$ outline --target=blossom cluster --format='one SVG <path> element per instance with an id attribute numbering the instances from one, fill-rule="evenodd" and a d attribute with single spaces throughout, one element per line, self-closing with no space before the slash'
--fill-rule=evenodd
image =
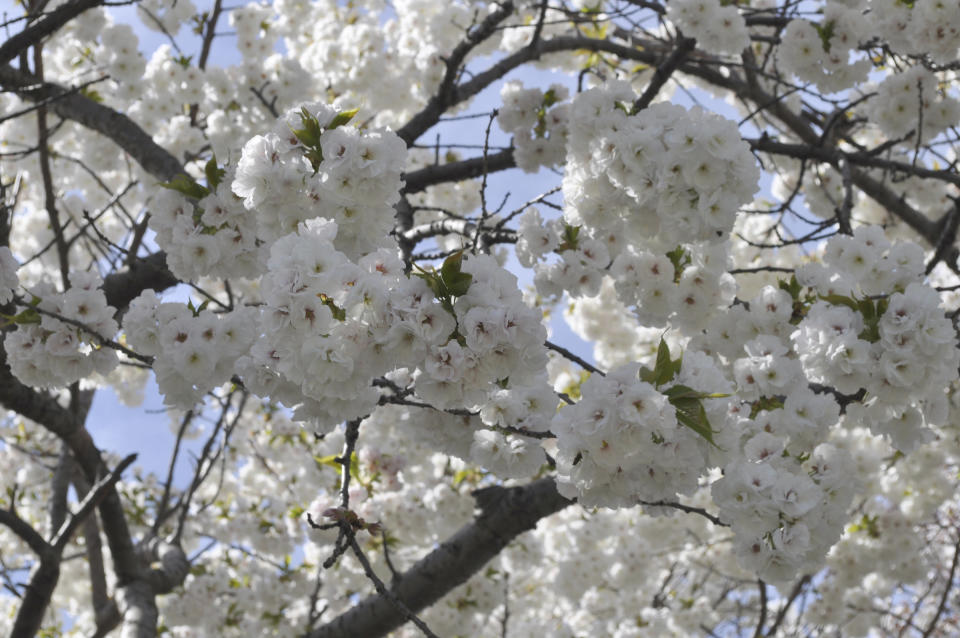
<path id="1" fill-rule="evenodd" d="M 745 20 L 739 11 L 736 4 L 723 3 L 719 0 L 682 0 L 668 4 L 667 17 L 683 31 L 685 35 L 696 38 L 698 46 L 707 52 L 716 54 L 737 55 L 749 46 L 750 42 Z"/>
<path id="2" fill-rule="evenodd" d="M 872 119 L 889 138 L 900 138 L 912 133 L 924 141 L 931 140 L 960 119 L 960 101 L 948 95 L 940 94 L 938 77 L 919 65 L 885 77 L 877 89 L 877 95 L 868 104 L 866 108 Z"/>
<path id="3" fill-rule="evenodd" d="M 641 379 L 641 364 L 624 364 L 604 376 L 593 375 L 581 385 L 582 399 L 574 405 L 562 408 L 553 419 L 551 430 L 557 437 L 557 485 L 561 493 L 585 506 L 629 507 L 641 502 L 674 501 L 678 494 L 691 494 L 697 489 L 700 476 L 708 469 L 709 443 L 702 432 L 697 432 L 678 420 L 677 410 L 664 391 L 689 379 L 697 385 L 716 383 L 722 389 L 727 386 L 720 372 L 707 357 L 695 357 L 683 363 L 688 370 L 674 382 L 659 388 Z M 709 400 L 722 405 L 710 408 L 714 416 L 722 415 L 718 424 L 722 426 L 725 402 L 719 398 Z"/>
<path id="4" fill-rule="evenodd" d="M 393 226 L 393 205 L 399 200 L 400 176 L 405 156 L 405 145 L 395 134 L 385 131 L 363 131 L 347 124 L 357 111 L 340 111 L 323 103 L 312 103 L 288 111 L 277 120 L 271 132 L 251 138 L 244 146 L 232 184 L 232 192 L 241 197 L 247 210 L 256 212 L 258 238 L 270 242 L 295 230 L 301 222 L 318 217 L 332 220 L 337 223 L 336 248 L 354 259 L 379 248 Z"/>
<path id="5" fill-rule="evenodd" d="M 319 219 L 303 223 L 298 231 L 282 237 L 272 245 L 261 287 L 264 297 L 257 327 L 262 336 L 236 367 L 249 389 L 261 396 L 268 396 L 298 410 L 298 419 L 314 421 L 321 428 L 333 427 L 336 423 L 371 411 L 379 395 L 369 382 L 373 379 L 401 364 L 403 345 L 425 347 L 401 327 L 392 325 L 391 290 L 397 299 L 404 293 L 412 295 L 411 286 L 401 286 L 402 266 L 396 254 L 385 251 L 372 253 L 355 264 L 333 245 L 339 228 L 334 221 Z M 443 316 L 439 306 L 431 318 L 437 318 L 437 333 L 425 335 L 435 346 L 447 338 L 440 324 Z M 419 288 L 421 298 L 428 298 L 429 290 Z"/>
<path id="6" fill-rule="evenodd" d="M 564 85 L 554 84 L 545 92 L 537 88 L 525 89 L 520 81 L 512 81 L 504 84 L 500 94 L 504 105 L 499 109 L 497 121 L 502 129 L 513 136 L 514 158 L 517 166 L 526 172 L 536 172 L 541 167 L 556 167 L 562 165 L 565 158 L 570 104 L 565 101 L 570 93 Z"/>
<path id="7" fill-rule="evenodd" d="M 928 55 L 937 64 L 947 64 L 956 60 L 960 43 L 960 6 L 950 2 L 932 2 L 908 3 L 895 0 L 869 0 L 865 3 L 870 9 L 872 33 L 876 34 L 888 42 L 891 48 L 897 52 L 914 55 Z M 852 8 L 856 8 L 864 2 L 854 4 Z"/>
<path id="8" fill-rule="evenodd" d="M 119 359 L 115 350 L 102 346 L 103 342 L 112 339 L 118 330 L 114 307 L 108 305 L 101 286 L 103 282 L 97 273 L 77 271 L 70 276 L 71 287 L 64 292 L 58 292 L 51 284 L 41 284 L 32 289 L 33 303 L 12 319 L 19 325 L 16 330 L 8 332 L 3 342 L 11 372 L 24 384 L 45 388 L 63 387 L 96 373 L 106 375 L 118 364 Z"/>
<path id="9" fill-rule="evenodd" d="M 427 353 L 422 371 L 414 383 L 417 394 L 432 404 L 442 407 L 461 405 L 482 408 L 492 398 L 496 402 L 498 388 L 520 386 L 542 387 L 544 382 L 542 378 L 547 359 L 544 344 L 547 334 L 541 323 L 541 313 L 524 305 L 515 276 L 499 266 L 491 256 L 477 255 L 463 260 L 463 271 L 472 278 L 468 290 L 453 303 L 452 308 L 459 338 L 450 339 L 444 346 Z M 550 408 L 532 394 L 526 397 L 528 406 L 539 405 L 541 410 Z M 522 424 L 511 424 L 537 428 L 535 417 Z"/>
<path id="10" fill-rule="evenodd" d="M 147 289 L 131 302 L 128 312 L 123 316 L 123 327 L 128 342 L 138 353 L 154 357 L 152 365 L 160 391 L 166 405 L 184 409 L 192 408 L 205 393 L 230 380 L 236 360 L 251 347 L 256 337 L 254 320 L 255 310 L 250 308 L 238 308 L 228 313 L 218 314 L 206 309 L 195 309 L 190 304 L 162 302 L 152 289 Z"/>
<path id="11" fill-rule="evenodd" d="M 647 246 L 659 242 L 656 247 L 668 250 L 682 243 L 702 241 L 719 242 L 730 235 L 738 208 L 749 201 L 758 188 L 759 170 L 746 143 L 742 140 L 735 123 L 697 107 L 690 109 L 667 103 L 654 104 L 633 115 L 634 91 L 625 83 L 612 82 L 577 95 L 572 104 L 567 163 L 563 181 L 565 204 L 564 217 L 570 225 L 584 225 L 592 234 L 621 235 L 624 245 Z"/>
<path id="12" fill-rule="evenodd" d="M 789 22 L 782 36 L 782 43 L 778 52 L 778 63 L 784 70 L 797 76 L 800 80 L 814 83 L 822 90 L 828 92 L 840 91 L 866 79 L 872 67 L 870 59 L 860 58 L 850 61 L 860 42 L 873 34 L 869 29 L 869 21 L 864 20 L 860 10 L 840 3 L 827 3 L 822 20 L 819 24 L 798 18 Z"/>
<path id="13" fill-rule="evenodd" d="M 515 277 L 501 268 L 492 258 L 480 255 L 449 263 L 440 274 L 424 272 L 421 277 L 407 277 L 395 250 L 381 249 L 354 262 L 336 248 L 337 224 L 329 219 L 312 220 L 273 244 L 262 284 L 264 302 L 257 330 L 264 335 L 238 363 L 238 371 L 253 391 L 297 408 L 297 415 L 325 428 L 372 411 L 380 396 L 370 382 L 400 367 L 418 371 L 412 378 L 417 395 L 434 406 L 483 406 L 490 394 L 513 378 L 516 386 L 535 376 L 545 363 L 544 336 L 539 314 L 523 305 Z M 460 282 L 456 287 L 449 280 L 454 269 Z"/>
<path id="14" fill-rule="evenodd" d="M 712 484 L 711 493 L 723 519 L 730 522 L 735 534 L 734 551 L 741 565 L 773 583 L 787 582 L 799 573 L 814 571 L 819 568 L 828 550 L 839 538 L 855 489 L 849 471 L 845 470 L 846 454 L 829 444 L 819 446 L 808 461 L 801 463 L 796 459 L 782 454 L 783 440 L 762 431 L 750 439 L 744 449 L 746 459 L 738 459 L 725 467 L 723 477 Z"/>
<path id="15" fill-rule="evenodd" d="M 630 247 L 619 254 L 611 265 L 609 273 L 613 278 L 618 299 L 632 309 L 641 325 L 653 327 L 665 326 L 668 321 L 693 333 L 705 326 L 708 320 L 719 308 L 728 306 L 735 298 L 736 282 L 721 266 L 726 262 L 725 250 L 721 246 L 709 244 L 680 246 L 666 254 L 657 254 L 648 250 Z"/>
<path id="16" fill-rule="evenodd" d="M 926 425 L 943 423 L 947 415 L 945 389 L 958 378 L 960 359 L 954 327 L 941 308 L 938 292 L 921 282 L 923 275 L 923 254 L 921 248 L 909 242 L 890 243 L 878 227 L 860 227 L 852 237 L 835 237 L 827 243 L 823 264 L 812 264 L 799 270 L 797 279 L 814 287 L 823 298 L 813 303 L 791 337 L 807 379 L 837 388 L 840 392 L 854 393 L 863 387 L 869 395 L 866 404 L 854 408 L 848 418 L 868 423 L 875 433 L 888 435 L 899 450 L 910 451 L 933 435 Z M 873 301 L 870 296 L 885 295 Z"/>
<path id="17" fill-rule="evenodd" d="M 296 229 L 301 222 L 320 217 L 337 221 L 336 247 L 355 259 L 380 247 L 392 228 L 394 203 L 398 200 L 405 147 L 397 136 L 389 132 L 363 131 L 347 124 L 355 112 L 345 112 L 317 103 L 290 110 L 278 120 L 269 134 L 253 136 L 245 145 L 238 163 L 225 169 L 217 167 L 215 157 L 206 167 L 207 186 L 202 186 L 181 175 L 166 186 L 171 190 L 156 197 L 151 222 L 159 244 L 168 253 L 168 266 L 177 276 L 187 280 L 205 275 L 254 277 L 264 271 L 272 242 Z M 194 205 L 185 196 L 200 200 Z"/>
<path id="18" fill-rule="evenodd" d="M 575 297 L 596 295 L 599 291 L 604 272 L 611 263 L 607 243 L 580 233 L 580 227 L 571 226 L 560 219 L 543 220 L 538 209 L 530 206 L 521 217 L 518 225 L 516 254 L 520 263 L 534 269 L 536 287 L 539 294 L 548 298 L 560 297 L 565 291 Z M 560 259 L 549 262 L 544 259 L 552 253 L 556 253 Z"/>
<path id="19" fill-rule="evenodd" d="M 156 233 L 156 242 L 166 251 L 168 268 L 182 280 L 194 280 L 203 276 L 225 277 L 230 276 L 255 277 L 262 268 L 260 261 L 260 243 L 257 238 L 255 217 L 249 214 L 238 199 L 230 192 L 228 182 L 222 182 L 195 204 L 178 191 L 164 190 L 157 194 L 152 202 L 150 226 Z"/>

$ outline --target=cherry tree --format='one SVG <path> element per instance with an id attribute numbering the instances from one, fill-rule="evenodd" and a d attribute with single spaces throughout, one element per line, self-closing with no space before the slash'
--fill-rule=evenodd
<path id="1" fill-rule="evenodd" d="M 960 442 L 958 192 L 960 4 L 922 0 L 738 0 L 288 1 L 243 6 L 175 0 L 26 0 L 5 18 L 0 55 L 0 458 L 0 631 L 11 636 L 619 636 L 945 636 L 960 633 Z M 169 469 L 150 473 L 97 439 L 89 419 L 95 393 L 112 394 L 129 407 L 126 438 L 138 441 L 146 384 L 156 383 L 176 442 L 168 449 L 137 448 Z M 149 52 L 139 42 L 149 32 L 163 43 Z M 564 325 L 581 339 L 553 336 Z"/>

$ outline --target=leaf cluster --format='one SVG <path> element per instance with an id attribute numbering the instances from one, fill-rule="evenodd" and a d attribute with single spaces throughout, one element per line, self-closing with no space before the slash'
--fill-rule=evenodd
<path id="1" fill-rule="evenodd" d="M 291 130 L 305 148 L 304 155 L 310 163 L 315 175 L 324 159 L 320 141 L 324 132 L 332 130 L 349 123 L 359 110 L 359 108 L 339 112 L 326 125 L 321 125 L 316 116 L 309 112 L 306 107 L 302 107 L 300 112 L 301 128 Z"/>
<path id="2" fill-rule="evenodd" d="M 672 358 L 669 347 L 661 337 L 654 369 L 643 367 L 639 373 L 640 380 L 650 383 L 663 393 L 675 409 L 678 422 L 694 431 L 714 447 L 718 447 L 713 438 L 715 432 L 709 422 L 703 403 L 703 399 L 722 398 L 730 395 L 719 393 L 705 393 L 681 384 L 674 385 L 664 390 L 660 390 L 662 386 L 672 382 L 682 367 L 682 355 L 676 359 Z"/>
<path id="3" fill-rule="evenodd" d="M 428 270 L 415 266 L 419 270 L 414 275 L 424 280 L 430 289 L 446 311 L 454 316 L 453 302 L 455 298 L 466 294 L 472 282 L 472 275 L 462 271 L 463 249 L 445 259 L 439 270 L 432 268 Z"/>

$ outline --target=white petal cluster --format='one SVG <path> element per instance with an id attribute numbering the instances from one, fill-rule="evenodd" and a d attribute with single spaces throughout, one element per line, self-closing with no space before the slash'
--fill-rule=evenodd
<path id="1" fill-rule="evenodd" d="M 301 226 L 299 231 L 283 237 L 273 244 L 261 286 L 264 298 L 258 329 L 263 335 L 238 364 L 238 370 L 251 390 L 262 396 L 271 396 L 291 407 L 300 406 L 298 416 L 302 421 L 310 417 L 321 427 L 331 427 L 341 420 L 372 411 L 379 394 L 370 384 L 371 379 L 398 366 L 398 351 L 388 352 L 386 346 L 390 337 L 390 289 L 401 291 L 402 265 L 393 253 L 374 253 L 357 265 L 334 247 L 338 226 L 329 220 L 314 220 Z"/>
<path id="2" fill-rule="evenodd" d="M 228 313 L 216 314 L 208 310 L 195 311 L 184 303 L 162 303 L 153 290 L 148 289 L 131 302 L 128 312 L 124 315 L 123 326 L 128 342 L 137 352 L 154 357 L 153 367 L 159 388 L 166 405 L 187 410 L 199 402 L 204 394 L 229 380 L 236 360 L 251 347 L 256 337 L 255 310 L 242 307 Z"/>
<path id="3" fill-rule="evenodd" d="M 551 431 L 557 435 L 558 452 L 556 457 L 558 490 L 565 496 L 576 499 L 582 506 L 631 507 L 641 501 L 675 500 L 677 494 L 690 494 L 696 490 L 700 476 L 707 466 L 707 442 L 698 434 L 678 422 L 674 406 L 654 386 L 639 379 L 640 364 L 625 364 L 604 376 L 592 375 L 581 387 L 582 399 L 574 405 L 562 408 L 553 420 Z"/>
<path id="4" fill-rule="evenodd" d="M 572 225 L 583 225 L 600 233 L 621 234 L 626 245 L 647 246 L 656 238 L 667 251 L 679 244 L 700 241 L 718 242 L 729 236 L 738 208 L 749 201 L 758 188 L 759 170 L 735 123 L 698 107 L 690 110 L 668 103 L 655 104 L 634 115 L 628 114 L 636 97 L 632 89 L 624 83 L 612 83 L 581 93 L 573 100 L 566 169 L 563 184 L 565 203 L 564 218 Z"/>
<path id="5" fill-rule="evenodd" d="M 893 0 L 869 0 L 868 5 L 872 32 L 889 42 L 892 49 L 901 53 L 920 55 L 929 55 L 932 60 L 939 64 L 947 64 L 957 59 L 957 54 L 960 47 L 960 5 L 953 2 L 926 2 L 910 3 Z"/>
<path id="6" fill-rule="evenodd" d="M 482 406 L 498 388 L 498 382 L 512 386 L 532 385 L 541 378 L 547 361 L 544 345 L 546 331 L 542 325 L 540 313 L 524 304 L 514 275 L 500 267 L 493 258 L 484 254 L 463 259 L 463 271 L 471 274 L 473 279 L 466 295 L 459 297 L 453 306 L 456 327 L 464 343 L 452 338 L 438 349 L 428 352 L 422 370 L 415 383 L 416 393 L 425 400 L 440 407 L 459 405 Z M 540 409 L 544 409 L 543 401 L 539 400 Z"/>
<path id="7" fill-rule="evenodd" d="M 869 30 L 869 20 L 865 20 L 860 9 L 845 6 L 839 3 L 827 3 L 823 18 L 819 24 L 800 19 L 792 20 L 783 33 L 777 60 L 782 69 L 797 76 L 800 80 L 815 83 L 820 90 L 827 92 L 841 91 L 865 80 L 872 67 L 870 60 L 863 57 L 856 58 L 858 44 L 876 34 Z"/>
<path id="8" fill-rule="evenodd" d="M 850 464 L 841 451 L 827 444 L 818 447 L 810 461 L 802 465 L 792 458 L 781 456 L 782 440 L 761 431 L 746 444 L 744 451 L 747 457 L 724 467 L 724 476 L 712 485 L 712 496 L 724 520 L 730 523 L 735 533 L 734 550 L 740 565 L 772 583 L 787 582 L 801 572 L 816 571 L 830 547 L 839 537 L 854 490 L 852 476 L 845 468 Z"/>
<path id="9" fill-rule="evenodd" d="M 889 74 L 877 89 L 877 95 L 869 103 L 868 111 L 871 118 L 889 138 L 901 138 L 909 133 L 918 131 L 922 141 L 931 140 L 960 119 L 960 101 L 948 95 L 940 95 L 940 82 L 937 76 L 920 66 L 913 66 L 902 72 Z"/>
<path id="10" fill-rule="evenodd" d="M 725 55 L 738 55 L 749 46 L 750 42 L 745 20 L 738 10 L 736 4 L 722 4 L 720 0 L 681 0 L 668 3 L 667 17 L 683 31 L 684 35 L 696 38 L 697 46 L 710 53 Z"/>
<path id="11" fill-rule="evenodd" d="M 514 435 L 506 435 L 489 430 L 479 430 L 474 433 L 474 440 L 470 450 L 470 458 L 472 462 L 490 471 L 500 478 L 525 478 L 535 475 L 546 461 L 544 451 L 535 439 Z"/>
<path id="12" fill-rule="evenodd" d="M 958 377 L 960 358 L 955 331 L 940 305 L 940 298 L 936 291 L 919 281 L 923 274 L 922 250 L 907 242 L 889 244 L 875 228 L 857 229 L 853 237 L 835 237 L 828 242 L 822 266 L 808 267 L 802 274 L 812 280 L 823 295 L 840 289 L 842 295 L 853 295 L 860 299 L 869 295 L 889 295 L 872 312 L 882 311 L 878 317 L 865 316 L 862 309 L 834 302 L 836 298 L 828 297 L 812 306 L 791 337 L 807 377 L 814 382 L 830 385 L 845 393 L 854 393 L 863 387 L 868 393 L 867 403 L 851 410 L 850 420 L 861 420 L 877 434 L 887 434 L 900 451 L 910 451 L 933 435 L 924 425 L 942 423 L 946 417 L 945 391 Z M 843 279 L 838 273 L 860 274 L 859 286 Z M 867 330 L 868 320 L 876 324 L 875 329 Z"/>
<path id="13" fill-rule="evenodd" d="M 138 12 L 149 12 L 148 16 L 144 15 L 142 21 L 144 25 L 153 30 L 173 36 L 177 34 L 182 24 L 188 21 L 197 14 L 197 8 L 191 0 L 147 0 L 137 5 Z"/>
<path id="14" fill-rule="evenodd" d="M 862 226 L 855 229 L 852 236 L 839 235 L 830 239 L 826 245 L 822 263 L 808 263 L 798 268 L 797 277 L 801 284 L 815 288 L 821 294 L 858 294 L 862 296 L 873 296 L 887 294 L 895 290 L 902 290 L 912 283 L 919 283 L 924 275 L 924 252 L 920 246 L 910 241 L 890 243 L 880 226 Z"/>
<path id="15" fill-rule="evenodd" d="M 400 176 L 406 152 L 405 144 L 392 132 L 372 130 L 362 131 L 350 125 L 327 128 L 339 112 L 326 104 L 312 103 L 303 107 L 318 121 L 323 131 L 320 138 L 323 159 L 315 172 L 304 156 L 305 148 L 293 132 L 303 127 L 301 109 L 292 109 L 279 119 L 270 133 L 253 137 L 244 146 L 232 185 L 233 193 L 241 197 L 247 210 L 255 214 L 258 237 L 268 242 L 294 231 L 301 222 L 319 217 L 337 222 L 336 248 L 354 259 L 380 247 L 393 225 L 393 206 L 399 198 Z"/>
<path id="16" fill-rule="evenodd" d="M 8 303 L 12 298 L 19 284 L 19 279 L 17 273 L 19 267 L 19 263 L 13 255 L 8 246 L 0 246 L 0 305 Z"/>
<path id="17" fill-rule="evenodd" d="M 518 167 L 529 173 L 535 172 L 541 167 L 556 167 L 563 164 L 566 153 L 567 130 L 570 108 L 569 103 L 563 103 L 570 93 L 565 86 L 557 84 L 551 86 L 546 93 L 537 88 L 525 89 L 520 81 L 506 82 L 501 91 L 502 106 L 497 119 L 501 129 L 513 136 L 514 158 Z"/>
<path id="18" fill-rule="evenodd" d="M 667 255 L 630 247 L 617 256 L 610 268 L 618 298 L 626 305 L 632 308 L 639 322 L 645 326 L 655 327 L 664 326 L 669 321 L 674 325 L 694 331 L 701 329 L 718 309 L 729 305 L 735 296 L 736 286 L 734 278 L 717 265 L 725 263 L 725 248 L 710 244 L 684 245 L 680 273 Z"/>
<path id="19" fill-rule="evenodd" d="M 318 122 L 323 131 L 318 142 L 323 159 L 314 170 L 305 155 L 308 150 L 293 131 L 303 128 L 302 110 L 291 110 L 278 120 L 269 134 L 253 136 L 245 145 L 237 166 L 229 166 L 223 181 L 195 205 L 177 191 L 162 192 L 154 199 L 151 222 L 159 244 L 167 253 L 170 270 L 185 281 L 204 276 L 254 277 L 263 271 L 272 242 L 296 229 L 301 222 L 321 217 L 337 221 L 336 247 L 354 259 L 380 248 L 393 225 L 393 204 L 399 199 L 400 173 L 405 156 L 405 145 L 395 134 L 381 131 L 363 131 L 348 125 L 327 128 L 339 112 L 323 103 L 303 106 Z"/>
<path id="20" fill-rule="evenodd" d="M 63 387 L 95 373 L 106 375 L 116 366 L 119 360 L 115 350 L 100 345 L 101 340 L 111 340 L 119 329 L 114 317 L 116 309 L 108 304 L 101 286 L 102 281 L 97 273 L 76 271 L 71 276 L 71 287 L 65 292 L 57 292 L 50 286 L 42 285 L 31 291 L 38 300 L 36 308 L 82 323 L 84 329 L 46 314 L 37 315 L 37 323 L 21 323 L 17 329 L 7 334 L 3 342 L 11 372 L 25 384 L 43 388 Z"/>
<path id="21" fill-rule="evenodd" d="M 151 210 L 150 226 L 156 233 L 156 242 L 166 251 L 168 268 L 179 278 L 188 281 L 204 276 L 227 277 L 255 277 L 262 268 L 259 257 L 260 250 L 255 219 L 229 190 L 229 184 L 223 183 L 212 193 L 202 199 L 195 205 L 177 191 L 163 190 L 154 198 Z"/>
<path id="22" fill-rule="evenodd" d="M 109 24 L 101 31 L 100 38 L 102 50 L 102 56 L 97 58 L 102 60 L 111 77 L 119 84 L 127 86 L 138 83 L 143 79 L 146 66 L 146 62 L 138 46 L 138 38 L 129 24 Z"/>

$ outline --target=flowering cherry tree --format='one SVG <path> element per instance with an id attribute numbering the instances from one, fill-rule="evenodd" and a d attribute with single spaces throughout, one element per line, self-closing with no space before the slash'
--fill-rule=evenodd
<path id="1" fill-rule="evenodd" d="M 0 47 L 0 459 L 0 634 L 15 636 L 619 636 L 945 636 L 960 633 L 960 390 L 958 228 L 960 3 L 921 0 L 738 0 L 288 1 L 240 6 L 179 0 L 141 0 L 125 13 L 105 0 L 24 0 Z M 150 379 L 156 380 L 176 441 L 170 450 L 141 449 L 170 468 L 159 476 L 138 468 L 93 437 L 88 418 L 95 392 L 112 393 L 132 409 L 126 437 L 138 440 L 137 406 Z M 501 194 L 520 181 L 544 187 L 531 198 Z M 139 40 L 149 29 L 164 38 L 155 51 L 142 51 Z M 559 319 L 583 341 L 554 339 Z"/>

